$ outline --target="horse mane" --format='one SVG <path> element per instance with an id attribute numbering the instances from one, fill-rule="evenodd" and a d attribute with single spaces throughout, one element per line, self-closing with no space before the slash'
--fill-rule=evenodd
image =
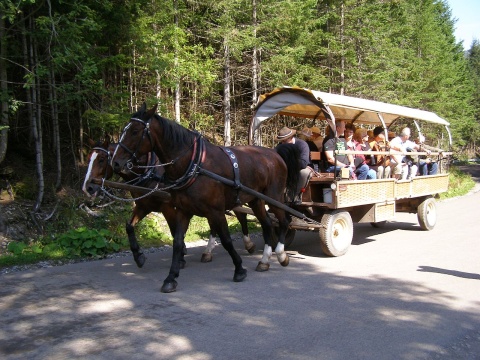
<path id="1" fill-rule="evenodd" d="M 301 168 L 300 155 L 300 150 L 295 144 L 287 143 L 282 143 L 276 146 L 275 150 L 282 158 L 287 166 L 287 183 L 286 185 L 288 190 L 296 191 L 296 187 L 298 182 Z"/>
<path id="2" fill-rule="evenodd" d="M 155 113 L 153 116 L 160 124 L 163 130 L 163 138 L 168 140 L 172 145 L 181 144 L 186 144 L 190 145 L 194 141 L 195 137 L 195 133 L 182 126 L 174 121 L 163 117 Z M 147 112 L 143 108 L 138 111 L 132 115 L 132 118 L 136 118 L 143 119 Z M 146 122 L 149 119 L 145 119 Z"/>

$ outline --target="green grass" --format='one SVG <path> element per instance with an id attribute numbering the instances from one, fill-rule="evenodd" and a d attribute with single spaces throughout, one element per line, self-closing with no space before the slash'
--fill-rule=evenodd
<path id="1" fill-rule="evenodd" d="M 470 175 L 463 172 L 452 166 L 449 173 L 449 189 L 447 192 L 440 194 L 440 199 L 446 199 L 455 197 L 465 195 L 471 190 L 472 190 L 475 185 L 474 181 Z"/>
<path id="2" fill-rule="evenodd" d="M 115 216 L 106 215 L 103 221 L 97 218 L 93 220 L 95 224 L 90 228 L 78 227 L 74 230 L 69 230 L 57 235 L 43 238 L 32 244 L 28 244 L 21 242 L 13 242 L 9 244 L 9 253 L 0 256 L 0 268 L 19 265 L 32 264 L 48 260 L 59 261 L 84 257 L 86 253 L 79 250 L 80 246 L 89 240 L 98 239 L 99 233 L 108 232 L 107 241 L 112 241 L 110 237 L 114 237 L 116 242 L 119 246 L 119 250 L 129 250 L 124 221 L 130 216 L 129 209 L 118 209 L 114 211 Z M 173 240 L 163 215 L 152 213 L 136 226 L 135 232 L 139 243 L 142 248 L 153 247 L 160 247 L 166 244 L 172 245 Z M 185 237 L 186 242 L 209 238 L 210 231 L 206 218 L 193 217 Z M 236 217 L 227 216 L 230 234 L 241 232 L 241 227 Z M 248 221 L 249 233 L 260 231 L 260 226 L 257 222 Z M 101 251 L 93 251 L 89 257 L 94 258 L 102 258 L 105 254 L 102 246 Z M 86 238 L 84 239 L 76 237 L 78 232 Z M 95 246 L 91 245 L 86 250 L 95 250 Z M 102 230 L 108 225 L 110 230 Z M 58 244 L 67 244 L 62 247 Z"/>

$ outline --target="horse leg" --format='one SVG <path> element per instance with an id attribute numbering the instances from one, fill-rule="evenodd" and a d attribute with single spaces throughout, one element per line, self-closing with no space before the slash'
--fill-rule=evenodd
<path id="1" fill-rule="evenodd" d="M 216 245 L 216 240 L 215 233 L 211 230 L 210 232 L 209 239 L 208 243 L 201 257 L 201 262 L 204 263 L 211 262 L 213 258 L 212 253 L 212 252 Z"/>
<path id="2" fill-rule="evenodd" d="M 142 268 L 146 260 L 146 258 L 139 245 L 137 241 L 135 233 L 134 226 L 146 216 L 146 213 L 140 211 L 136 205 L 133 210 L 132 216 L 130 220 L 126 225 L 126 231 L 128 238 L 131 250 L 135 261 L 137 265 L 137 267 Z"/>
<path id="3" fill-rule="evenodd" d="M 161 211 L 166 221 L 171 233 L 173 237 L 175 236 L 176 222 L 176 212 L 175 207 L 169 203 L 164 203 L 159 210 Z M 179 262 L 180 269 L 184 269 L 186 265 L 186 262 L 184 258 L 187 253 L 187 249 L 184 242 Z"/>
<path id="4" fill-rule="evenodd" d="M 245 248 L 248 252 L 249 254 L 253 254 L 255 251 L 256 247 L 255 243 L 252 242 L 249 236 L 248 229 L 247 218 L 247 214 L 234 211 L 235 214 L 241 226 L 243 235 L 243 240 Z"/>
<path id="5" fill-rule="evenodd" d="M 176 291 L 177 283 L 176 279 L 179 275 L 181 267 L 181 260 L 183 256 L 185 245 L 184 241 L 184 237 L 189 225 L 192 216 L 185 214 L 177 209 L 176 216 L 176 220 L 173 244 L 173 249 L 172 260 L 170 269 L 169 274 L 165 279 L 161 288 L 161 292 L 166 293 L 170 293 Z"/>
<path id="6" fill-rule="evenodd" d="M 228 252 L 231 257 L 235 267 L 233 282 L 240 282 L 244 280 L 247 276 L 247 270 L 242 267 L 242 259 L 236 251 L 234 247 L 228 230 L 228 226 L 224 212 L 212 212 L 207 219 L 212 230 L 216 232 L 219 236 L 223 247 Z"/>
<path id="7" fill-rule="evenodd" d="M 272 223 L 270 218 L 265 209 L 265 204 L 261 199 L 256 199 L 248 203 L 252 209 L 252 210 L 259 221 L 261 225 L 265 244 L 262 258 L 257 265 L 256 270 L 260 272 L 268 271 L 270 266 L 269 261 L 272 254 L 273 234 L 272 227 Z"/>
<path id="8" fill-rule="evenodd" d="M 277 258 L 279 262 L 282 266 L 288 266 L 289 262 L 289 258 L 284 249 L 284 243 L 289 224 L 289 222 L 286 216 L 285 211 L 272 206 L 271 211 L 277 219 L 279 224 L 277 235 L 278 235 L 278 242 L 275 251 Z"/>

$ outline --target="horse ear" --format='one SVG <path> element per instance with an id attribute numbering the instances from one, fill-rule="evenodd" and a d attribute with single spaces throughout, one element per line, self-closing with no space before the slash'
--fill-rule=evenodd
<path id="1" fill-rule="evenodd" d="M 157 111 L 158 104 L 156 104 L 151 108 L 153 109 L 148 110 L 147 114 L 149 118 L 150 117 L 151 117 L 155 115 Z"/>
<path id="2" fill-rule="evenodd" d="M 87 141 L 89 145 L 89 146 L 93 148 L 95 144 L 95 141 L 92 139 L 88 137 Z"/>
<path id="3" fill-rule="evenodd" d="M 147 106 L 146 102 L 143 102 L 143 103 L 139 111 L 139 112 L 143 112 L 147 111 Z"/>
<path id="4" fill-rule="evenodd" d="M 108 149 L 108 147 L 110 143 L 110 137 L 106 132 L 105 136 L 104 141 L 102 145 L 102 148 L 107 149 Z"/>

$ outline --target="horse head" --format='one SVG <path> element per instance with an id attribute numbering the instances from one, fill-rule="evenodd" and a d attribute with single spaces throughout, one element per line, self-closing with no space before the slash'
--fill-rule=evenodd
<path id="1" fill-rule="evenodd" d="M 110 165 L 111 156 L 115 148 L 115 144 L 110 144 L 110 139 L 107 134 L 103 143 L 97 142 L 97 143 L 90 141 L 90 144 L 93 144 L 91 153 L 88 155 L 89 163 L 88 168 L 82 189 L 84 193 L 91 197 L 96 197 L 101 188 L 100 185 L 93 183 L 91 179 L 108 179 L 113 175 L 113 171 Z"/>
<path id="2" fill-rule="evenodd" d="M 153 150 L 153 145 L 151 140 L 150 127 L 150 120 L 155 116 L 157 109 L 157 104 L 149 110 L 147 110 L 145 102 L 137 112 L 133 114 L 129 122 L 125 127 L 120 138 L 119 142 L 116 147 L 111 160 L 111 165 L 116 173 L 125 173 L 132 169 L 135 164 L 139 163 L 139 158 L 142 156 L 147 154 Z M 148 138 L 149 141 L 143 141 Z"/>

